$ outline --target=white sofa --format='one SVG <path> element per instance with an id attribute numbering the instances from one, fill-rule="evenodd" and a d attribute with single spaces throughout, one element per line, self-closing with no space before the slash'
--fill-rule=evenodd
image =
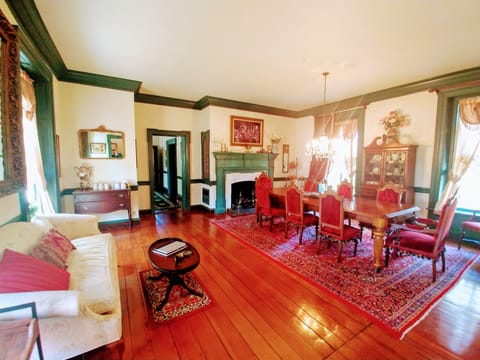
<path id="1" fill-rule="evenodd" d="M 0 308 L 31 302 L 35 302 L 39 319 L 41 340 L 45 359 L 66 359 L 119 340 L 122 333 L 121 307 L 115 241 L 111 233 L 103 234 L 99 231 L 97 217 L 93 215 L 57 214 L 56 215 L 37 217 L 31 222 L 15 222 L 0 227 L 0 260 L 6 248 L 28 255 L 33 247 L 40 242 L 52 226 L 71 241 L 77 249 L 71 251 L 66 260 L 67 270 L 70 275 L 68 290 L 56 290 L 4 293 L 0 294 Z M 1 319 L 11 319 L 13 313 L 2 315 Z M 14 317 L 28 316 L 27 313 L 14 313 Z M 33 355 L 38 354 L 34 348 Z"/>

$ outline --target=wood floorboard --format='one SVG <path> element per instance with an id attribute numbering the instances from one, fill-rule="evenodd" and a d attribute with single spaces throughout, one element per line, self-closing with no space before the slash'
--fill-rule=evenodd
<path id="1" fill-rule="evenodd" d="M 136 224 L 130 232 L 126 226 L 111 226 L 101 230 L 114 233 L 117 245 L 122 312 L 123 338 L 120 355 L 117 346 L 105 346 L 78 357 L 85 360 L 112 359 L 325 359 L 478 359 L 480 352 L 480 265 L 478 261 L 468 270 L 457 284 L 431 311 L 428 315 L 401 340 L 394 338 L 360 314 L 356 313 L 336 299 L 267 258 L 211 223 L 212 217 L 200 211 L 180 211 L 143 215 L 140 224 Z M 179 237 L 190 241 L 201 253 L 201 264 L 194 272 L 215 303 L 205 310 L 161 325 L 149 325 L 147 306 L 145 302 L 138 273 L 150 268 L 147 255 L 148 246 L 155 240 L 164 237 Z M 478 251 L 479 247 L 464 245 L 464 247 Z"/>

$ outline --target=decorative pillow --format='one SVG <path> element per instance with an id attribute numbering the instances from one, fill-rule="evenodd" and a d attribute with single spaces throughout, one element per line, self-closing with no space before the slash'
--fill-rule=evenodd
<path id="1" fill-rule="evenodd" d="M 22 292 L 29 291 L 58 290 L 68 290 L 70 274 L 66 271 L 55 266 L 49 263 L 31 256 L 16 252 L 10 249 L 5 249 L 2 261 L 0 263 L 0 293 Z"/>
<path id="2" fill-rule="evenodd" d="M 42 260 L 46 261 L 62 269 L 66 269 L 66 260 L 71 251 L 75 248 L 71 241 L 62 234 L 54 229 L 50 229 L 39 244 L 32 250 L 30 254 L 35 257 Z"/>

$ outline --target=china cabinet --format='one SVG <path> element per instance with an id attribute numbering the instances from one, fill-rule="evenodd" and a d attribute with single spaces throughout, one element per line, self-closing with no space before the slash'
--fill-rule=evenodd
<path id="1" fill-rule="evenodd" d="M 417 145 L 406 144 L 402 144 L 395 139 L 386 139 L 386 137 L 376 137 L 369 146 L 364 147 L 363 168 L 363 175 L 360 192 L 362 197 L 372 198 L 376 198 L 377 189 L 386 185 L 394 185 L 406 192 L 404 202 L 411 204 L 414 199 L 414 192 L 413 187 Z"/>

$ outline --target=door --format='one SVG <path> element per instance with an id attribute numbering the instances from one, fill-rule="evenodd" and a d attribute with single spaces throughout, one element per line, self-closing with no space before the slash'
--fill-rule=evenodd
<path id="1" fill-rule="evenodd" d="M 168 161 L 168 194 L 171 201 L 176 205 L 178 192 L 177 185 L 177 149 L 176 138 L 167 141 Z"/>

